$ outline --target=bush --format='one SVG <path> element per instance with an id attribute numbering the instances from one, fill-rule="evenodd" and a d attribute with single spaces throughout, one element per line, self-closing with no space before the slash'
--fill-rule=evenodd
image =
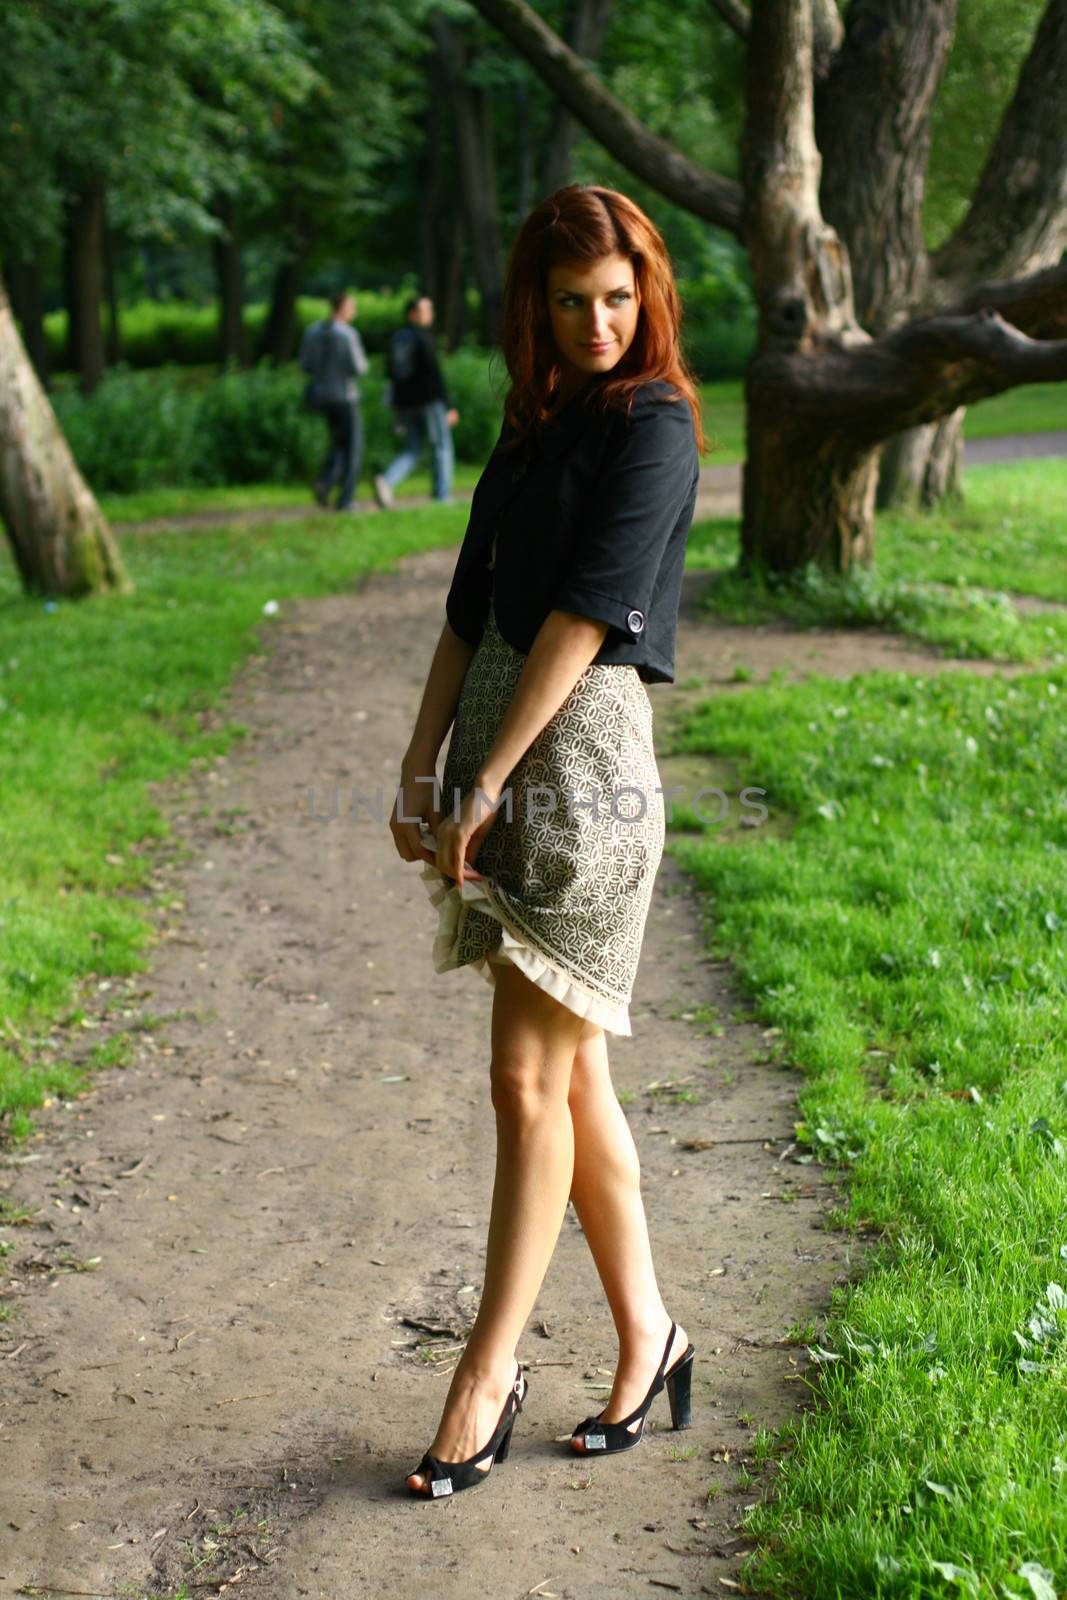
<path id="1" fill-rule="evenodd" d="M 200 394 L 197 423 L 200 440 L 195 481 L 207 485 L 227 485 L 272 482 L 289 482 L 313 475 L 321 450 L 321 422 L 301 409 L 302 375 L 264 365 L 247 371 L 231 371 L 211 381 Z"/>
<path id="2" fill-rule="evenodd" d="M 756 314 L 746 265 L 735 247 L 727 242 L 714 250 L 714 268 L 700 279 L 680 280 L 678 285 L 684 308 L 682 335 L 687 358 L 700 380 L 706 383 L 741 378 L 756 340 Z"/>
<path id="3" fill-rule="evenodd" d="M 304 379 L 294 364 L 277 369 L 265 363 L 253 369 L 222 374 L 169 367 L 152 372 L 112 371 L 90 397 L 65 382 L 58 385 L 52 402 L 79 466 L 97 493 L 122 493 L 169 485 L 218 486 L 308 480 L 318 470 L 326 441 L 322 419 L 301 409 Z M 461 414 L 454 441 L 459 459 L 483 464 L 495 444 L 500 424 L 502 368 L 492 372 L 485 353 L 468 347 L 442 359 L 451 399 Z M 379 360 L 373 359 L 371 373 L 361 381 L 366 467 L 379 471 L 397 450 L 392 413 L 383 403 L 384 381 Z"/>
<path id="4" fill-rule="evenodd" d="M 119 308 L 120 350 L 123 363 L 131 368 L 155 368 L 170 364 L 198 366 L 214 363 L 218 357 L 218 307 L 214 303 L 204 306 L 181 301 L 142 300 Z M 392 292 L 357 290 L 358 327 L 368 354 L 382 353 L 389 334 L 402 323 L 409 289 Z M 58 372 L 66 369 L 67 312 L 62 309 L 48 314 L 44 320 L 51 369 Z M 244 307 L 244 324 L 248 351 L 255 354 L 269 307 L 260 302 Z M 302 297 L 297 301 L 297 320 L 299 332 L 329 312 L 327 299 Z"/>
<path id="5" fill-rule="evenodd" d="M 109 373 L 94 394 L 86 397 L 73 387 L 57 388 L 51 400 L 79 467 L 97 492 L 129 492 L 164 483 L 197 483 L 205 481 L 195 474 L 199 445 L 197 434 L 198 394 L 187 381 L 178 381 L 170 370 L 149 374 Z"/>

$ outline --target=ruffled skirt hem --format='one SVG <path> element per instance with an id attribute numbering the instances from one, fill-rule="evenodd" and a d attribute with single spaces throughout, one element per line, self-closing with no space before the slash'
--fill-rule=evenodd
<path id="1" fill-rule="evenodd" d="M 425 861 L 420 877 L 440 915 L 432 953 L 435 972 L 442 973 L 463 965 L 455 955 L 461 907 L 466 900 L 501 923 L 501 946 L 466 963 L 481 973 L 491 985 L 495 985 L 494 963 L 509 962 L 519 968 L 527 978 L 575 1014 L 613 1034 L 628 1037 L 632 1034 L 628 1005 L 591 994 L 562 971 L 512 927 L 483 880 L 465 879 L 461 890 L 435 866 Z"/>

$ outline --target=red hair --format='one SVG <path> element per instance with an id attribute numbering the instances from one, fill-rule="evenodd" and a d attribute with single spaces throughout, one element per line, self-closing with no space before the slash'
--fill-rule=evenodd
<path id="1" fill-rule="evenodd" d="M 651 380 L 664 380 L 690 405 L 699 450 L 705 448 L 697 388 L 680 349 L 681 305 L 665 243 L 652 221 L 628 196 L 599 186 L 571 184 L 540 201 L 522 224 L 511 251 L 504 291 L 502 348 L 511 383 L 504 405 L 505 421 L 520 438 L 550 418 L 549 402 L 561 378 L 561 359 L 552 333 L 547 302 L 547 276 L 551 266 L 587 263 L 619 252 L 632 262 L 639 298 L 638 322 L 633 340 L 625 355 L 595 388 L 593 404 L 629 410 L 636 390 Z"/>

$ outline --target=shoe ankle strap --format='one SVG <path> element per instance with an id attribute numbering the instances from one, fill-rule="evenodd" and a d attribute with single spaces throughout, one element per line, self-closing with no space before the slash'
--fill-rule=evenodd
<path id="1" fill-rule="evenodd" d="M 677 1324 L 672 1321 L 661 1361 L 657 1373 L 657 1381 L 662 1380 L 666 1370 L 671 1349 L 677 1329 Z"/>

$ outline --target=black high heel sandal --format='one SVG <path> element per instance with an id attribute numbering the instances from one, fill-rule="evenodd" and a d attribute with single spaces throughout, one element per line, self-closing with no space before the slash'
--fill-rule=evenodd
<path id="1" fill-rule="evenodd" d="M 603 1422 L 600 1416 L 590 1417 L 576 1427 L 572 1435 L 571 1444 L 576 1454 L 600 1454 L 615 1453 L 634 1448 L 642 1439 L 646 1417 L 655 1396 L 666 1386 L 670 1406 L 672 1425 L 676 1431 L 691 1426 L 691 1384 L 695 1350 L 691 1342 L 669 1371 L 664 1371 L 678 1325 L 672 1322 L 662 1359 L 652 1384 L 641 1405 L 619 1422 Z M 641 1425 L 633 1432 L 630 1425 L 639 1420 Z M 575 1441 L 581 1441 L 582 1449 L 576 1449 Z"/>
<path id="2" fill-rule="evenodd" d="M 427 1484 L 419 1490 L 407 1484 L 409 1496 L 428 1500 L 449 1496 L 480 1483 L 490 1475 L 493 1465 L 506 1460 L 509 1453 L 513 1426 L 528 1393 L 528 1383 L 517 1366 L 517 1375 L 496 1427 L 486 1446 L 464 1461 L 456 1463 L 444 1461 L 427 1451 L 412 1474 L 426 1477 Z M 477 1465 L 488 1457 L 491 1465 L 483 1471 Z"/>

